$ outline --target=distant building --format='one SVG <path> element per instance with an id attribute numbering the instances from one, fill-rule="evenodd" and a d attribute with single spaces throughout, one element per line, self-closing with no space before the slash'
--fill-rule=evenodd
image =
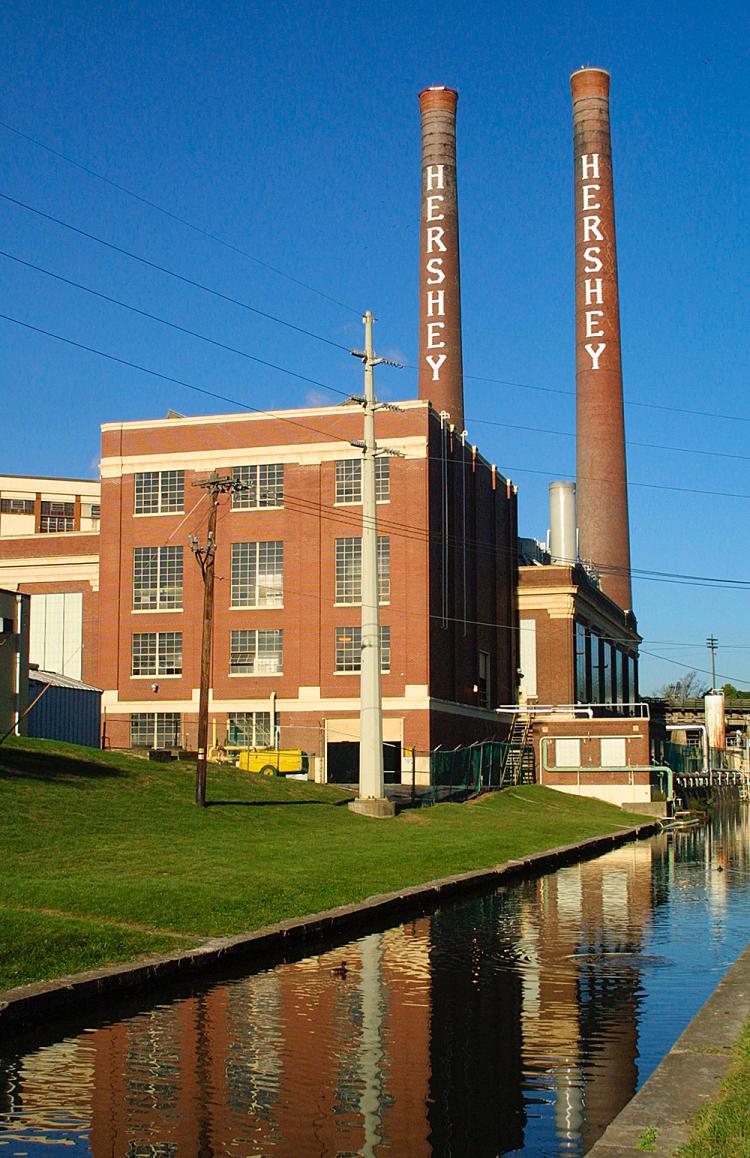
<path id="1" fill-rule="evenodd" d="M 31 598 L 30 660 L 41 668 L 93 683 L 97 683 L 100 486 L 99 481 L 0 475 L 0 586 L 28 594 Z"/>
<path id="2" fill-rule="evenodd" d="M 15 727 L 20 731 L 24 730 L 23 714 L 28 703 L 28 650 L 29 628 L 29 598 L 9 590 L 0 589 L 0 737 Z"/>

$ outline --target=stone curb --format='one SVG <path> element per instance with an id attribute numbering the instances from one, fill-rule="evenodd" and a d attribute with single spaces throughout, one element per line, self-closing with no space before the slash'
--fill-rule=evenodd
<path id="1" fill-rule="evenodd" d="M 735 1059 L 733 1048 L 750 1014 L 750 945 L 748 945 L 711 996 L 685 1030 L 645 1084 L 610 1124 L 602 1136 L 587 1153 L 587 1158 L 643 1158 L 644 1153 L 667 1156 L 686 1144 L 690 1138 L 692 1118 L 700 1108 L 717 1098 L 720 1085 Z M 654 1132 L 654 1141 L 645 1152 L 638 1144 L 648 1130 Z"/>
<path id="2" fill-rule="evenodd" d="M 93 1002 L 167 983 L 178 984 L 212 970 L 242 966 L 249 971 L 256 965 L 273 966 L 303 947 L 333 939 L 347 932 L 359 933 L 385 920 L 403 919 L 446 898 L 498 885 L 519 877 L 541 875 L 562 866 L 600 855 L 630 841 L 650 837 L 661 827 L 654 821 L 544 851 L 486 869 L 465 872 L 303 917 L 286 920 L 248 934 L 209 940 L 195 948 L 141 959 L 132 964 L 111 966 L 20 987 L 0 993 L 0 1030 L 36 1025 L 53 1018 L 66 1016 Z"/>

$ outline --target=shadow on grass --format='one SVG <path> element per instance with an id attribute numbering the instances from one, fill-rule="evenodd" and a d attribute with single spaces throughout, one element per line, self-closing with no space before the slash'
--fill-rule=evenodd
<path id="1" fill-rule="evenodd" d="M 327 800 L 218 800 L 206 802 L 206 807 L 255 807 L 318 806 L 338 808 L 348 803 L 348 799 L 328 801 Z"/>
<path id="2" fill-rule="evenodd" d="M 127 775 L 125 771 L 103 763 L 96 763 L 59 754 L 42 751 L 33 751 L 11 747 L 0 746 L 0 779 L 22 778 L 49 781 L 57 781 L 108 778 L 121 778 Z"/>

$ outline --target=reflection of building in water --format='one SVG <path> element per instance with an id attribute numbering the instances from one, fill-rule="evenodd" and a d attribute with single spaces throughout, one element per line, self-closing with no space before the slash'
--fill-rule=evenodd
<path id="1" fill-rule="evenodd" d="M 525 1116 L 521 1086 L 519 1011 L 521 996 L 519 965 L 508 932 L 509 907 L 515 904 L 510 893 L 499 892 L 465 905 L 442 909 L 431 918 L 433 948 L 431 952 L 432 996 L 429 1120 L 434 1153 L 478 1156 L 491 1155 L 523 1147 Z"/>
<path id="2" fill-rule="evenodd" d="M 250 1153 L 346 1153 L 374 1154 L 384 1148 L 419 1158 L 432 1154 L 426 1115 L 430 1057 L 429 921 L 421 920 L 315 958 L 226 984 L 32 1053 L 4 1076 L 4 1112 L 40 1132 L 61 1124 L 89 1133 L 93 1156 L 139 1154 L 205 1155 L 219 1153 L 245 1158 Z"/>
<path id="3" fill-rule="evenodd" d="M 572 866 L 523 887 L 518 945 L 523 957 L 521 1007 L 522 1064 L 527 1072 L 546 1074 L 556 1098 L 556 1126 L 559 1143 L 591 1145 L 614 1115 L 636 1090 L 638 974 L 629 957 L 640 949 L 642 927 L 649 922 L 651 909 L 650 846 L 634 844 L 599 859 Z"/>

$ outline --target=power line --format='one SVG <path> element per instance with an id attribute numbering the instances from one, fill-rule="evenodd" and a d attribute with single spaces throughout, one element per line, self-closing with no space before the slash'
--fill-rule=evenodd
<path id="1" fill-rule="evenodd" d="M 313 286 L 264 261 L 212 231 L 206 230 L 181 216 L 89 167 L 75 160 L 68 155 L 23 132 L 6 122 L 0 121 L 1 127 L 64 161 L 72 166 L 101 181 L 204 237 L 216 242 L 231 251 L 248 259 L 259 266 L 360 317 L 360 311 Z"/>
<path id="2" fill-rule="evenodd" d="M 60 226 L 132 260 L 175 279 L 191 287 L 195 288 L 277 324 L 332 347 L 348 353 L 350 348 L 249 304 L 172 270 L 67 222 L 27 204 L 0 191 L 0 198 L 48 221 Z"/>
<path id="3" fill-rule="evenodd" d="M 290 374 L 294 372 L 264 360 L 241 349 L 234 347 L 154 314 L 42 267 L 0 249 L 0 255 L 25 267 L 34 270 L 72 287 L 165 326 L 257 363 Z M 346 398 L 350 397 L 350 392 L 340 390 L 321 382 L 315 382 L 318 386 Z"/>
<path id="4" fill-rule="evenodd" d="M 627 439 L 625 444 L 628 446 L 699 455 L 732 459 L 742 461 L 750 461 L 750 456 L 701 449 L 659 444 L 653 444 Z M 496 427 L 572 438 L 576 438 L 576 431 L 564 431 L 525 425 L 508 423 L 472 417 L 468 417 L 467 422 Z"/>
<path id="5" fill-rule="evenodd" d="M 22 258 L 7 251 L 0 250 L 0 256 L 102 300 L 229 352 L 253 361 L 263 361 L 248 352 L 176 323 L 136 306 Z M 667 450 L 687 454 L 695 454 L 750 461 L 750 456 L 737 455 L 721 452 L 645 443 L 628 440 L 628 445 L 660 450 Z M 575 438 L 575 433 L 484 419 L 472 419 L 467 420 L 495 427 Z M 351 393 L 320 382 L 320 387 L 343 397 L 349 397 Z M 347 349 L 336 344 L 339 349 Z M 300 330 L 306 334 L 310 331 Z"/>
<path id="6" fill-rule="evenodd" d="M 0 313 L 0 318 L 33 332 L 46 336 L 70 346 L 102 357 L 113 362 L 216 399 L 230 403 L 257 414 L 271 416 L 279 420 L 320 435 L 327 439 L 349 445 L 349 440 L 278 413 L 266 411 L 229 397 L 141 365 L 130 360 L 119 357 L 37 326 L 22 321 L 4 313 Z M 624 569 L 598 565 L 602 573 L 615 573 L 626 570 L 636 578 L 665 582 L 670 581 L 688 585 L 743 590 L 750 588 L 750 582 L 729 580 L 700 576 L 684 576 L 677 573 L 660 573 L 646 572 L 639 574 L 637 569 Z M 314 380 L 274 365 L 284 372 L 316 385 L 322 385 Z M 405 533 L 421 532 L 421 528 L 405 527 Z M 473 545 L 493 548 L 490 543 L 477 543 Z M 665 488 L 671 490 L 678 490 L 681 488 Z"/>
<path id="7" fill-rule="evenodd" d="M 157 271 L 172 277 L 190 286 L 201 290 L 311 338 L 343 351 L 350 352 L 348 347 L 257 308 L 149 260 L 41 210 L 0 191 L 0 198 L 44 219 L 60 226 Z M 676 413 L 746 423 L 750 422 L 750 417 L 737 414 L 726 414 L 653 403 L 638 402 L 625 398 L 625 405 Z M 535 385 L 516 381 L 469 374 L 464 374 L 465 379 L 572 397 L 576 396 L 575 391 Z M 405 362 L 404 369 L 418 370 L 417 366 Z"/>

